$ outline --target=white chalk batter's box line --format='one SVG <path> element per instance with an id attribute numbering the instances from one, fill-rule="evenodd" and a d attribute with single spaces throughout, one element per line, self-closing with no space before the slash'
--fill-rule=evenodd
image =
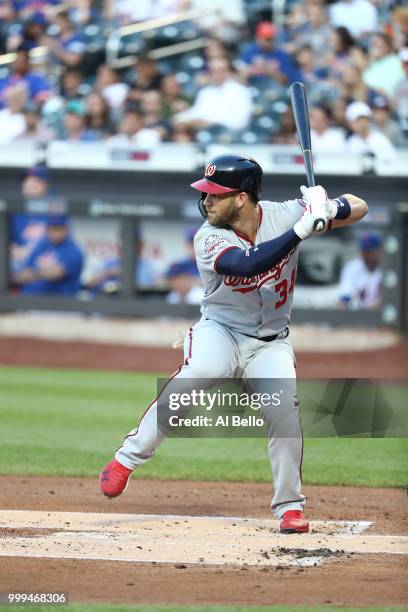
<path id="1" fill-rule="evenodd" d="M 55 518 L 60 518 L 58 522 L 53 521 L 49 528 L 61 528 L 65 531 L 73 531 L 66 528 L 66 524 L 76 518 L 87 517 L 85 521 L 79 521 L 79 527 L 82 522 L 86 523 L 85 531 L 90 531 L 90 522 L 95 521 L 95 527 L 109 527 L 119 529 L 127 523 L 157 521 L 178 521 L 199 522 L 211 521 L 225 523 L 243 523 L 277 531 L 280 523 L 274 519 L 236 516 L 210 516 L 206 515 L 194 516 L 187 514 L 140 514 L 79 512 L 48 512 L 41 510 L 0 510 L 0 527 L 28 528 L 39 528 L 39 522 L 44 529 L 47 520 L 51 515 Z M 372 521 L 341 521 L 327 520 L 325 521 L 311 521 L 311 529 L 323 525 L 329 527 L 337 528 L 341 534 L 360 535 L 372 525 Z M 13 525 L 2 520 L 2 516 L 10 512 L 14 515 Z M 117 520 L 121 525 L 111 525 Z M 21 522 L 14 520 L 21 516 Z M 28 521 L 27 516 L 31 517 Z"/>
<path id="2" fill-rule="evenodd" d="M 277 529 L 279 524 L 277 520 L 265 518 L 234 516 L 187 515 L 159 514 L 139 514 L 117 513 L 87 513 L 78 511 L 68 512 L 59 511 L 53 512 L 42 511 L 12 510 L 4 510 L 0 509 L 0 527 L 28 528 L 26 527 L 39 528 L 37 522 L 43 520 L 45 515 L 48 517 L 52 516 L 61 518 L 61 524 L 65 530 L 66 523 L 65 518 L 82 517 L 86 517 L 90 520 L 94 519 L 98 522 L 100 526 L 106 527 L 110 522 L 116 520 L 122 525 L 135 522 L 135 520 L 144 522 L 155 521 L 183 521 L 200 522 L 207 521 L 237 523 L 235 522 L 260 525 L 267 528 Z M 359 535 L 368 529 L 372 525 L 372 521 L 362 521 L 316 520 L 311 522 L 311 528 L 322 525 L 335 527 L 339 528 L 342 535 Z M 13 525 L 2 521 L 2 513 L 10 513 L 16 518 L 20 516 L 23 518 L 28 514 L 33 518 L 29 525 L 25 520 L 18 524 L 14 523 Z"/>
<path id="3" fill-rule="evenodd" d="M 86 559 L 80 556 L 72 556 L 66 557 L 58 555 L 49 555 L 35 554 L 29 554 L 29 558 L 46 559 L 75 560 L 79 560 L 102 561 L 135 563 L 139 564 L 164 565 L 175 565 L 175 560 L 155 559 L 136 560 L 132 558 L 121 558 L 119 559 L 112 557 L 91 556 Z M 311 556 L 295 560 L 289 564 L 285 562 L 281 565 L 304 566 L 315 566 L 320 565 L 324 558 L 316 556 L 315 557 Z M 243 564 L 231 562 L 223 563 L 207 561 L 205 563 L 197 561 L 181 561 L 180 564 L 187 566 L 194 566 L 198 565 L 203 567 L 212 565 L 226 567 L 224 566 L 239 567 Z M 16 557 L 16 555 L 5 555 L 0 552 L 0 557 Z M 264 567 L 261 563 L 252 566 L 255 567 Z"/>
<path id="4" fill-rule="evenodd" d="M 211 559 L 203 547 L 203 557 L 197 562 L 198 553 L 184 550 L 180 552 L 182 559 L 160 559 L 160 545 L 154 558 L 142 558 L 146 551 L 127 557 L 114 550 L 116 546 L 120 552 L 118 538 L 125 538 L 129 546 L 135 545 L 135 541 L 157 547 L 157 534 L 152 538 L 143 531 L 154 531 L 147 524 L 157 522 L 156 529 L 183 531 L 186 523 L 201 523 L 211 530 L 211 523 L 216 524 L 224 523 L 226 531 L 232 527 L 257 526 L 256 532 L 272 531 L 262 539 L 263 546 L 268 548 L 270 562 L 253 558 L 261 552 L 256 548 L 251 551 L 252 561 L 246 565 L 258 566 L 275 564 L 304 566 L 319 565 L 327 556 L 316 554 L 323 545 L 334 553 L 340 549 L 336 538 L 342 541 L 347 553 L 351 551 L 350 544 L 373 524 L 368 521 L 311 521 L 312 534 L 283 535 L 278 533 L 278 521 L 248 517 L 172 515 L 140 515 L 113 513 L 55 512 L 14 510 L 0 510 L 0 527 L 29 528 L 37 529 L 39 533 L 30 538 L 20 536 L 3 538 L 3 550 L 0 556 L 23 556 L 27 557 L 109 561 L 119 561 L 142 563 L 200 565 L 227 565 L 240 566 L 245 560 L 231 556 L 245 554 L 236 544 L 232 529 L 230 543 L 223 550 L 225 559 Z M 382 541 L 387 554 L 407 554 L 408 536 L 367 536 L 363 544 L 373 543 L 375 550 L 371 551 L 365 546 L 352 552 L 361 553 L 382 552 Z M 107 557 L 106 551 L 84 550 L 99 541 L 111 546 L 112 553 Z M 52 552 L 46 549 L 41 552 L 26 550 L 36 543 L 54 548 Z M 277 550 L 286 545 L 288 552 L 285 560 L 278 558 Z M 296 550 L 304 546 L 303 551 L 310 550 L 310 554 L 296 559 Z M 67 541 L 80 548 L 80 552 L 66 549 Z M 41 536 L 42 529 L 57 530 L 52 534 Z M 210 533 L 208 537 L 217 537 L 217 533 Z M 237 533 L 243 540 L 243 535 L 254 535 Z M 228 540 L 229 534 L 223 534 Z M 136 533 L 131 532 L 132 526 Z M 322 542 L 317 537 L 327 541 Z"/>

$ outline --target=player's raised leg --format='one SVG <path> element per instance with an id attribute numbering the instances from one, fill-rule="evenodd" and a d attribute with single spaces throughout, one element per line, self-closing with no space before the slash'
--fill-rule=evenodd
<path id="1" fill-rule="evenodd" d="M 184 361 L 178 370 L 169 380 L 163 392 L 171 393 L 172 384 L 175 388 L 175 392 L 180 393 L 180 384 L 185 380 L 184 390 L 188 391 L 190 387 L 189 379 L 220 378 L 233 376 L 237 366 L 237 347 L 231 334 L 223 326 L 213 321 L 201 320 L 192 327 L 185 340 L 184 349 Z M 127 486 L 129 478 L 133 470 L 144 463 L 154 455 L 155 450 L 160 444 L 164 438 L 157 426 L 157 398 L 149 405 L 138 426 L 129 433 L 111 461 L 102 470 L 100 476 L 100 486 L 102 493 L 108 497 L 113 498 L 123 493 Z"/>
<path id="2" fill-rule="evenodd" d="M 268 434 L 268 452 L 271 465 L 274 483 L 274 494 L 271 505 L 273 513 L 280 521 L 280 532 L 287 533 L 308 532 L 308 524 L 303 515 L 303 509 L 305 502 L 305 497 L 301 491 L 301 469 L 303 453 L 303 436 L 301 427 L 296 389 L 296 377 L 293 352 L 289 340 L 285 339 L 262 344 L 244 371 L 249 379 L 260 379 L 257 391 L 262 392 L 284 392 L 280 394 L 280 404 L 275 406 L 271 405 L 262 411 Z"/>

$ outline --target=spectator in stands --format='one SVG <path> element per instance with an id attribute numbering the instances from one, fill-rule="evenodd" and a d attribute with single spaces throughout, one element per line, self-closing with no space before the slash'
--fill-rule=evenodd
<path id="1" fill-rule="evenodd" d="M 29 17 L 36 11 L 40 11 L 45 15 L 52 9 L 59 6 L 64 0 L 11 0 L 14 6 L 19 18 L 21 19 L 25 19 Z"/>
<path id="2" fill-rule="evenodd" d="M 327 73 L 327 69 L 317 68 L 314 60 L 314 56 L 311 47 L 306 45 L 295 51 L 295 59 L 301 74 L 301 81 L 308 87 L 310 92 L 316 92 L 316 88 L 320 89 L 321 84 Z"/>
<path id="3" fill-rule="evenodd" d="M 70 100 L 79 101 L 83 98 L 83 89 L 85 89 L 84 85 L 85 85 L 82 73 L 78 68 L 66 68 L 63 73 L 61 79 L 61 93 L 64 99 L 70 102 Z"/>
<path id="4" fill-rule="evenodd" d="M 340 128 L 332 127 L 332 114 L 328 106 L 316 105 L 311 108 L 310 115 L 311 133 L 312 147 L 314 152 L 319 153 L 338 153 L 344 151 L 346 145 L 344 132 Z"/>
<path id="5" fill-rule="evenodd" d="M 340 79 L 343 75 L 345 71 L 350 65 L 358 67 L 362 69 L 366 67 L 366 57 L 362 49 L 358 47 L 354 38 L 345 27 L 340 26 L 332 31 L 330 39 L 330 54 L 329 58 L 330 76 L 335 79 Z"/>
<path id="6" fill-rule="evenodd" d="M 287 144 L 291 145 L 298 144 L 298 140 L 296 131 L 296 127 L 292 110 L 289 106 L 281 115 L 280 122 L 280 126 L 278 132 L 274 134 L 271 140 L 272 144 Z"/>
<path id="7" fill-rule="evenodd" d="M 186 244 L 185 242 L 187 257 L 176 261 L 172 263 L 172 266 L 177 265 L 181 265 L 184 271 L 188 272 L 192 277 L 196 277 L 197 283 L 200 284 L 200 280 L 199 273 L 196 261 L 194 245 L 194 237 L 197 232 L 199 228 L 198 226 L 191 226 L 187 228 L 185 235 Z"/>
<path id="8" fill-rule="evenodd" d="M 129 91 L 129 87 L 126 83 L 122 82 L 119 72 L 113 68 L 103 63 L 97 70 L 97 76 L 94 87 L 95 90 L 100 93 L 112 109 L 122 109 Z"/>
<path id="9" fill-rule="evenodd" d="M 351 64 L 344 67 L 342 79 L 334 83 L 334 85 L 338 90 L 339 94 L 348 101 L 358 101 L 365 102 L 375 94 L 367 87 L 362 78 L 362 71 L 357 65 Z"/>
<path id="10" fill-rule="evenodd" d="M 122 262 L 120 257 L 111 257 L 102 262 L 100 266 L 86 282 L 86 288 L 95 293 L 116 293 L 120 290 L 122 282 Z M 140 239 L 136 237 L 135 250 L 136 248 L 137 258 L 134 273 L 134 281 L 136 288 L 143 289 L 154 288 L 157 281 L 157 275 L 151 262 L 143 254 L 143 243 Z"/>
<path id="11" fill-rule="evenodd" d="M 4 0 L 0 5 L 0 23 L 8 23 L 14 21 L 16 18 L 16 14 L 14 5 L 12 0 Z"/>
<path id="12" fill-rule="evenodd" d="M 114 20 L 117 25 L 124 25 L 140 21 L 144 21 L 150 19 L 172 15 L 180 11 L 186 10 L 190 4 L 190 0 L 121 0 L 104 0 L 104 9 L 106 17 L 110 20 Z"/>
<path id="13" fill-rule="evenodd" d="M 10 257 L 10 266 L 12 271 L 16 271 L 20 268 L 22 263 L 29 255 L 40 239 L 44 237 L 46 230 L 46 223 L 47 217 L 44 215 L 32 215 L 21 213 L 13 213 L 11 217 L 10 232 L 11 236 Z M 28 169 L 23 179 L 21 186 L 21 193 L 24 201 L 43 200 L 49 196 L 50 189 L 48 172 L 46 167 L 42 165 L 37 165 Z"/>
<path id="14" fill-rule="evenodd" d="M 190 102 L 187 97 L 183 94 L 182 89 L 180 84 L 174 75 L 169 74 L 163 77 L 161 85 L 161 89 L 163 108 L 163 116 L 167 119 L 180 112 L 187 110 L 190 106 Z"/>
<path id="15" fill-rule="evenodd" d="M 363 79 L 366 85 L 375 90 L 382 95 L 390 97 L 394 95 L 397 84 L 404 76 L 404 71 L 400 57 L 393 51 L 393 43 L 388 35 L 382 33 L 378 33 L 372 38 L 369 49 L 369 55 L 370 61 L 368 66 L 363 73 Z"/>
<path id="16" fill-rule="evenodd" d="M 22 195 L 24 198 L 29 200 L 34 199 L 41 199 L 47 196 L 50 191 L 49 174 L 46 166 L 39 164 L 28 169 L 21 184 Z"/>
<path id="17" fill-rule="evenodd" d="M 5 145 L 15 140 L 23 135 L 27 127 L 24 110 L 27 100 L 27 92 L 24 84 L 20 83 L 13 86 L 9 86 L 3 93 L 5 105 L 0 111 L 0 144 Z"/>
<path id="18" fill-rule="evenodd" d="M 150 90 L 143 92 L 141 100 L 141 110 L 144 116 L 144 126 L 147 128 L 152 129 L 157 131 L 161 140 L 166 140 L 169 134 L 171 127 L 169 123 L 164 117 L 162 100 L 160 92 L 156 90 Z"/>
<path id="19" fill-rule="evenodd" d="M 13 27 L 16 19 L 15 10 L 13 5 L 12 0 L 4 0 L 0 4 L 0 54 L 3 54 L 7 52 L 7 35 L 10 27 Z"/>
<path id="20" fill-rule="evenodd" d="M 334 60 L 332 63 L 332 69 L 341 74 L 344 63 L 348 64 L 350 61 L 350 54 L 355 47 L 355 40 L 347 28 L 342 25 L 331 30 L 330 41 L 330 48 L 334 56 Z M 340 65 L 336 71 L 336 65 Z"/>
<path id="21" fill-rule="evenodd" d="M 66 4 L 70 19 L 76 25 L 82 27 L 97 20 L 99 15 L 96 5 L 98 4 L 93 0 L 69 0 L 64 4 Z"/>
<path id="22" fill-rule="evenodd" d="M 77 34 L 66 10 L 61 10 L 54 15 L 53 22 L 54 26 L 58 29 L 58 34 L 55 36 L 44 35 L 41 40 L 41 44 L 47 47 L 53 56 L 58 62 L 67 67 L 79 67 L 83 60 L 85 52 L 85 45 L 81 36 Z"/>
<path id="23" fill-rule="evenodd" d="M 160 134 L 155 130 L 144 127 L 144 120 L 143 113 L 135 107 L 129 107 L 124 113 L 123 118 L 119 125 L 119 133 L 109 138 L 107 142 L 110 147 L 120 147 L 133 146 L 150 148 L 157 146 L 160 142 Z"/>
<path id="24" fill-rule="evenodd" d="M 210 62 L 209 69 L 212 84 L 202 88 L 198 93 L 192 107 L 186 111 L 178 114 L 174 117 L 175 122 L 185 124 L 194 128 L 221 126 L 230 130 L 241 130 L 247 126 L 250 118 L 252 107 L 252 100 L 249 88 L 236 81 L 233 77 L 229 61 L 221 58 Z"/>
<path id="25" fill-rule="evenodd" d="M 7 48 L 11 53 L 21 46 L 29 50 L 33 49 L 41 45 L 41 40 L 44 34 L 48 24 L 47 20 L 43 12 L 39 11 L 36 11 L 28 17 L 17 32 L 13 27 L 13 29 L 7 40 Z"/>
<path id="26" fill-rule="evenodd" d="M 157 283 L 158 277 L 151 260 L 149 258 L 144 252 L 144 242 L 140 237 L 136 236 L 136 254 L 137 256 L 135 268 L 135 286 L 139 289 L 154 288 Z"/>
<path id="27" fill-rule="evenodd" d="M 203 287 L 198 285 L 196 275 L 191 273 L 191 263 L 187 262 L 177 262 L 171 265 L 166 272 L 165 276 L 169 284 L 170 292 L 166 297 L 167 304 L 178 304 L 182 303 L 187 304 L 200 304 L 204 296 L 204 291 Z"/>
<path id="28" fill-rule="evenodd" d="M 331 102 L 330 107 L 333 119 L 333 124 L 342 129 L 344 133 L 349 133 L 350 129 L 345 115 L 346 113 L 347 103 L 344 98 L 337 98 Z"/>
<path id="29" fill-rule="evenodd" d="M 121 261 L 119 257 L 112 257 L 102 262 L 93 273 L 91 277 L 86 280 L 85 284 L 85 288 L 95 293 L 112 294 L 118 293 L 120 289 L 122 273 Z"/>
<path id="30" fill-rule="evenodd" d="M 21 269 L 14 276 L 14 283 L 21 287 L 23 293 L 36 294 L 44 294 L 75 295 L 80 288 L 80 277 L 83 264 L 83 254 L 69 232 L 69 219 L 64 215 L 50 215 L 47 221 L 47 235 L 39 241 L 23 264 Z"/>
<path id="31" fill-rule="evenodd" d="M 357 101 L 350 104 L 346 110 L 346 118 L 353 133 L 347 141 L 347 148 L 350 152 L 370 155 L 374 158 L 392 161 L 395 157 L 395 150 L 389 139 L 384 135 L 372 129 L 370 122 L 372 115 L 371 111 L 367 104 Z"/>
<path id="32" fill-rule="evenodd" d="M 242 77 L 248 76 L 251 82 L 267 92 L 265 99 L 269 105 L 287 93 L 287 86 L 294 79 L 303 80 L 309 87 L 309 102 L 330 104 L 338 124 L 342 122 L 341 109 L 344 102 L 362 101 L 372 107 L 374 117 L 389 112 L 387 108 L 375 109 L 373 102 L 375 96 L 382 95 L 394 109 L 408 132 L 407 78 L 404 69 L 403 48 L 398 57 L 392 50 L 405 45 L 408 29 L 408 12 L 405 6 L 392 10 L 399 1 L 392 0 L 382 3 L 377 0 L 306 0 L 292 8 L 294 1 L 289 2 L 291 24 L 278 30 L 271 22 L 261 21 L 255 28 L 255 43 L 243 45 L 248 36 L 245 13 L 249 15 L 248 24 L 253 24 L 255 14 L 260 15 L 249 0 L 107 0 L 106 4 L 123 13 L 158 15 L 171 14 L 183 8 L 217 8 L 216 24 L 208 30 L 210 34 L 203 59 L 207 73 L 200 74 L 201 82 L 192 108 L 196 111 L 202 94 L 213 94 L 214 106 L 207 104 L 200 116 L 180 122 L 184 113 L 190 114 L 188 101 L 174 74 L 163 76 L 154 59 L 142 55 L 124 79 L 111 67 L 101 66 L 94 88 L 108 101 L 112 121 L 121 120 L 123 108 L 128 100 L 137 102 L 142 108 L 144 127 L 158 128 L 161 136 L 181 142 L 191 142 L 198 127 L 208 128 L 214 138 L 220 135 L 232 138 L 225 130 L 239 131 L 249 125 L 245 112 L 252 104 L 249 89 L 234 81 L 231 69 L 227 78 L 235 86 L 238 97 L 232 95 L 225 83 L 218 81 L 212 66 L 241 55 Z M 99 21 L 101 0 L 3 0 L 0 4 L 0 26 L 6 34 L 10 31 L 19 34 L 14 44 L 25 40 L 23 47 L 18 47 L 17 59 L 8 78 L 0 78 L 0 109 L 4 104 L 4 91 L 11 84 L 21 80 L 28 88 L 30 102 L 49 101 L 42 111 L 45 120 L 60 133 L 62 128 L 64 100 L 75 101 L 83 99 L 92 88 L 74 70 L 81 69 L 85 51 L 84 41 L 76 32 L 76 24 L 85 24 Z M 48 44 L 55 59 L 67 69 L 61 88 L 62 98 L 51 97 L 49 84 L 45 78 L 32 72 L 28 59 L 28 50 L 40 42 Z M 92 97 L 90 117 L 84 118 L 85 137 L 80 130 L 80 139 L 103 135 L 104 113 L 100 112 L 101 101 Z M 41 119 L 30 103 L 23 113 L 28 127 L 25 133 L 30 140 L 46 140 Z M 289 113 L 275 138 L 276 142 L 296 142 L 291 126 Z M 166 122 L 174 115 L 178 115 L 173 134 L 166 133 Z M 54 38 L 43 34 L 48 21 L 59 30 Z M 388 130 L 392 124 L 393 140 L 397 144 L 395 124 L 385 119 Z M 326 10 L 330 12 L 330 21 L 334 29 L 329 37 Z M 188 61 L 180 63 L 180 75 L 189 69 Z M 158 114 L 159 91 L 162 97 L 162 118 Z M 288 51 L 297 50 L 298 67 Z M 156 41 L 146 39 L 145 54 Z M 194 83 L 191 79 L 186 85 L 185 92 L 190 93 Z M 21 21 L 23 29 L 18 32 L 14 26 L 16 21 Z M 368 67 L 365 48 L 370 49 L 370 63 Z M 72 121 L 81 122 L 78 114 Z M 377 28 L 383 29 L 389 36 L 382 34 Z M 193 61 L 191 70 L 198 70 Z M 239 69 L 239 61 L 235 61 L 235 68 Z M 197 22 L 203 27 L 204 19 Z M 364 37 L 370 32 L 371 40 Z M 397 79 L 400 83 L 397 96 Z M 245 110 L 240 119 L 241 107 Z"/>
<path id="33" fill-rule="evenodd" d="M 103 0 L 103 4 L 104 18 L 116 26 L 121 26 L 136 22 L 139 14 L 137 7 L 137 3 L 131 0 Z"/>
<path id="34" fill-rule="evenodd" d="M 393 100 L 395 110 L 399 119 L 406 122 L 406 128 L 408 128 L 408 47 L 405 47 L 400 50 L 399 54 L 404 70 L 404 76 L 396 85 Z"/>
<path id="35" fill-rule="evenodd" d="M 372 120 L 373 128 L 388 138 L 393 145 L 397 147 L 401 147 L 407 144 L 400 126 L 392 117 L 392 110 L 387 99 L 379 95 L 373 98 L 371 102 Z"/>
<path id="36" fill-rule="evenodd" d="M 85 98 L 85 123 L 86 129 L 92 133 L 97 140 L 101 140 L 106 138 L 114 132 L 114 127 L 111 119 L 109 106 L 104 98 L 97 92 L 93 91 Z"/>
<path id="37" fill-rule="evenodd" d="M 315 67 L 318 68 L 326 65 L 326 56 L 329 48 L 332 31 L 328 23 L 328 15 L 324 6 L 317 2 L 306 3 L 304 9 L 306 18 L 301 27 L 297 29 L 293 43 L 286 46 L 286 50 L 292 53 L 296 51 L 300 48 L 306 46 L 312 50 Z"/>
<path id="38" fill-rule="evenodd" d="M 396 48 L 401 49 L 408 46 L 408 6 L 397 6 L 392 12 L 390 16 L 391 20 L 392 37 L 394 41 Z"/>
<path id="39" fill-rule="evenodd" d="M 199 304 L 203 297 L 203 290 L 197 265 L 195 256 L 194 243 L 194 238 L 199 226 L 191 226 L 187 228 L 185 236 L 187 257 L 176 261 L 171 264 L 167 270 L 165 276 L 172 291 L 166 297 L 166 302 L 175 304 L 178 303 Z"/>
<path id="40" fill-rule="evenodd" d="M 50 97 L 50 85 L 47 80 L 43 76 L 32 71 L 29 59 L 29 51 L 23 47 L 19 47 L 16 51 L 16 56 L 12 64 L 10 73 L 7 77 L 0 79 L 0 108 L 4 108 L 4 92 L 8 87 L 19 83 L 24 84 L 27 90 L 28 97 L 30 101 L 43 102 Z"/>
<path id="41" fill-rule="evenodd" d="M 213 35 L 214 36 L 209 37 L 203 50 L 206 66 L 207 68 L 209 62 L 214 59 L 225 58 L 232 60 L 232 55 L 230 47 L 221 39 Z"/>
<path id="42" fill-rule="evenodd" d="M 363 37 L 377 30 L 378 22 L 378 17 L 377 10 L 373 3 L 368 0 L 339 0 L 330 6 L 330 22 L 333 27 L 345 26 L 354 37 L 359 38 Z"/>
<path id="43" fill-rule="evenodd" d="M 245 0 L 191 0 L 191 8 L 205 10 L 208 14 L 198 20 L 198 24 L 207 34 L 213 35 L 216 30 L 217 34 L 222 40 L 230 42 L 239 40 L 240 34 L 240 28 L 246 24 L 245 4 Z"/>
<path id="44" fill-rule="evenodd" d="M 163 77 L 155 61 L 151 58 L 147 56 L 140 56 L 135 64 L 133 76 L 134 83 L 127 96 L 128 100 L 140 102 L 143 91 L 152 90 L 160 90 Z"/>
<path id="45" fill-rule="evenodd" d="M 85 108 L 83 103 L 78 101 L 70 101 L 66 106 L 63 121 L 63 132 L 62 139 L 72 142 L 76 142 L 95 141 L 100 140 L 100 135 L 95 131 L 88 128 L 85 117 Z"/>
<path id="46" fill-rule="evenodd" d="M 187 143 L 193 143 L 195 140 L 195 130 L 191 127 L 181 124 L 176 124 L 173 128 L 171 136 L 171 141 L 184 144 Z"/>
<path id="47" fill-rule="evenodd" d="M 39 145 L 44 145 L 52 140 L 56 139 L 56 132 L 43 121 L 40 110 L 37 104 L 33 103 L 27 103 L 24 107 L 23 111 L 26 127 L 24 133 L 17 137 L 17 140 L 30 141 Z"/>
<path id="48" fill-rule="evenodd" d="M 256 28 L 255 37 L 255 42 L 248 45 L 241 54 L 240 59 L 243 63 L 242 74 L 248 79 L 250 83 L 255 85 L 270 80 L 281 85 L 286 85 L 298 80 L 300 80 L 300 73 L 290 55 L 281 49 L 276 47 L 275 42 L 277 31 L 276 26 L 269 22 L 264 21 L 259 23 Z"/>
<path id="49" fill-rule="evenodd" d="M 229 47 L 221 39 L 214 36 L 209 37 L 207 40 L 202 52 L 202 65 L 197 66 L 200 70 L 194 76 L 194 83 L 196 88 L 201 88 L 210 84 L 211 84 L 211 76 L 209 70 L 210 63 L 214 60 L 221 59 L 226 59 L 231 65 L 233 60 L 234 55 Z"/>
<path id="50" fill-rule="evenodd" d="M 339 289 L 339 303 L 341 308 L 359 309 L 360 308 L 377 308 L 380 304 L 380 290 L 382 278 L 381 260 L 382 258 L 382 243 L 381 238 L 377 233 L 370 232 L 363 235 L 360 240 L 360 256 L 347 262 L 341 271 Z"/>

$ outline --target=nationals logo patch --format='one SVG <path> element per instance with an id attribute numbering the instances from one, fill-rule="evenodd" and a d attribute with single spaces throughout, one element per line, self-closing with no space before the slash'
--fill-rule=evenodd
<path id="1" fill-rule="evenodd" d="M 206 168 L 205 169 L 205 177 L 207 178 L 214 175 L 216 171 L 216 166 L 213 164 L 207 164 Z"/>
<path id="2" fill-rule="evenodd" d="M 228 242 L 221 236 L 215 234 L 211 234 L 206 237 L 204 244 L 204 252 L 208 255 L 222 247 L 227 246 Z"/>

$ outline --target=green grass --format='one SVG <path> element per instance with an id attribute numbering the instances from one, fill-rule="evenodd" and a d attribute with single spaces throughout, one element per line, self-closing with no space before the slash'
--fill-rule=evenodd
<path id="1" fill-rule="evenodd" d="M 95 477 L 129 430 L 134 427 L 155 394 L 157 376 L 146 374 L 2 367 L 0 373 L 0 472 L 14 474 L 90 476 Z M 408 440 L 403 438 L 367 439 L 327 438 L 311 439 L 306 437 L 303 470 L 304 483 L 309 484 L 323 484 L 385 486 L 405 486 L 408 480 L 407 470 Z M 270 482 L 271 478 L 265 439 L 168 439 L 158 450 L 154 459 L 140 469 L 138 476 L 144 478 Z"/>

